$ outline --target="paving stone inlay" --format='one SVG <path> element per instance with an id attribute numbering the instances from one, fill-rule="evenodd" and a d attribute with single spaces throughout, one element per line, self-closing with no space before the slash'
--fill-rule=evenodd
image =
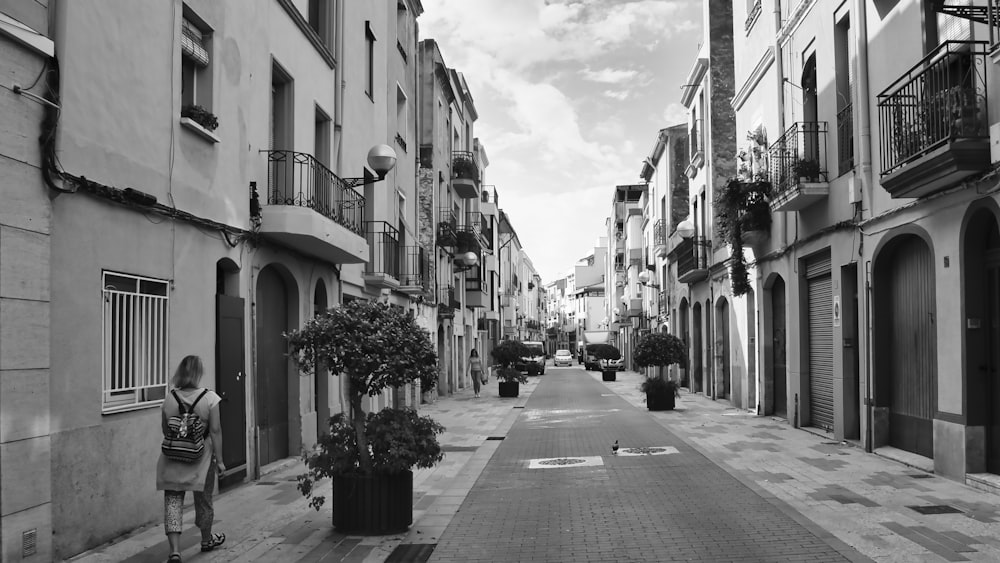
<path id="1" fill-rule="evenodd" d="M 677 448 L 670 446 L 665 446 L 663 447 L 624 447 L 619 450 L 618 455 L 627 457 L 630 456 L 643 456 L 666 455 L 678 453 Z"/>
<path id="2" fill-rule="evenodd" d="M 603 465 L 603 459 L 599 456 L 587 456 L 583 457 L 571 457 L 549 458 L 534 459 L 528 460 L 528 469 L 534 469 L 562 468 L 573 467 L 578 467 L 599 466 Z"/>

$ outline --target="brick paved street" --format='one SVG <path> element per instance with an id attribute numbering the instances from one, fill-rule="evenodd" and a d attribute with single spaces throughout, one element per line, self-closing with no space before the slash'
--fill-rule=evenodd
<path id="1" fill-rule="evenodd" d="M 998 497 L 920 470 L 926 459 L 908 459 L 889 449 L 873 454 L 769 417 L 759 417 L 698 395 L 683 394 L 673 412 L 647 412 L 637 373 L 619 372 L 617 382 L 603 383 L 599 373 L 573 368 L 549 368 L 543 377 L 532 377 L 517 399 L 498 399 L 494 382 L 478 400 L 467 390 L 421 409 L 448 427 L 441 439 L 447 456 L 437 468 L 415 472 L 414 525 L 406 534 L 377 537 L 348 537 L 331 530 L 329 506 L 318 512 L 309 509 L 293 485 L 302 465 L 294 459 L 278 465 L 260 481 L 225 492 L 216 500 L 217 529 L 228 533 L 226 547 L 210 554 L 198 553 L 195 528 L 185 531 L 185 561 L 205 562 L 426 561 L 812 561 L 1000 561 L 1000 513 Z M 161 525 L 155 524 L 73 559 L 74 563 L 165 561 L 166 550 Z M 656 455 L 628 455 L 627 448 L 665 448 Z M 623 450 L 612 457 L 610 446 L 618 438 Z M 552 458 L 582 460 L 565 467 Z M 185 513 L 185 525 L 192 526 L 193 514 Z"/>

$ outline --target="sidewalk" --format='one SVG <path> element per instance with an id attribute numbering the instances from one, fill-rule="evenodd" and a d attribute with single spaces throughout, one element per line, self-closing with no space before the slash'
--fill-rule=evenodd
<path id="1" fill-rule="evenodd" d="M 732 407 L 729 403 L 683 392 L 674 411 L 650 412 L 654 419 L 759 494 L 776 500 L 778 504 L 814 523 L 863 554 L 879 562 L 946 561 L 1000 561 L 1000 497 L 927 472 L 927 460 L 892 448 L 880 449 L 874 454 L 810 429 L 795 429 L 784 420 L 758 416 Z M 645 397 L 638 389 L 643 376 L 633 372 L 619 372 L 616 382 L 604 383 L 609 389 L 637 407 L 645 408 Z M 589 372 L 600 381 L 600 372 Z"/>
<path id="2" fill-rule="evenodd" d="M 276 465 L 258 481 L 241 485 L 218 495 L 215 500 L 215 530 L 227 534 L 225 546 L 202 555 L 192 507 L 184 512 L 183 561 L 210 562 L 288 562 L 347 561 L 371 563 L 387 561 L 396 549 L 394 558 L 419 553 L 422 545 L 434 544 L 447 526 L 500 442 L 489 438 L 504 435 L 521 411 L 540 378 L 532 377 L 520 387 L 520 396 L 515 399 L 499 399 L 495 379 L 483 387 L 482 398 L 474 398 L 471 388 L 420 407 L 420 413 L 432 417 L 447 429 L 438 439 L 445 454 L 444 460 L 433 468 L 414 471 L 414 521 L 407 533 L 388 536 L 346 536 L 333 531 L 329 503 L 318 512 L 312 509 L 296 488 L 296 476 L 304 472 L 302 461 L 294 457 Z M 163 563 L 169 554 L 161 522 L 156 522 L 108 544 L 69 559 L 74 563 Z M 327 480 L 317 486 L 317 493 L 330 496 L 331 483 Z"/>

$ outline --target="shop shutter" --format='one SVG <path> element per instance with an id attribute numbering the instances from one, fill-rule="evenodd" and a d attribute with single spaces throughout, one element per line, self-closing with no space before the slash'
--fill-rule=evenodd
<path id="1" fill-rule="evenodd" d="M 830 273 L 830 256 L 826 256 L 806 263 L 808 302 L 809 374 L 811 425 L 832 430 L 834 423 L 833 320 L 833 296 L 832 279 Z"/>

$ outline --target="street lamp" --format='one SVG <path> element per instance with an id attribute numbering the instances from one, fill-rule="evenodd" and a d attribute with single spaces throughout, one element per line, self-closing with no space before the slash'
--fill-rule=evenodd
<path id="1" fill-rule="evenodd" d="M 686 219 L 679 223 L 676 229 L 677 234 L 683 239 L 686 240 L 692 239 L 695 233 L 695 227 L 691 220 Z M 692 243 L 704 246 L 710 246 L 711 242 L 700 237 L 691 241 L 694 242 Z"/>
<path id="2" fill-rule="evenodd" d="M 373 180 L 365 177 L 344 178 L 342 179 L 347 187 L 353 188 L 367 183 L 371 183 L 383 180 L 388 172 L 393 169 L 397 161 L 397 157 L 395 152 L 390 146 L 383 144 L 372 146 L 367 155 L 367 162 L 369 167 L 376 172 L 378 178 Z"/>
<path id="3" fill-rule="evenodd" d="M 479 259 L 476 253 L 469 251 L 455 256 L 453 262 L 457 271 L 465 271 L 470 269 L 477 265 Z"/>
<path id="4" fill-rule="evenodd" d="M 659 288 L 658 284 L 650 282 L 650 276 L 649 272 L 644 270 L 638 274 L 638 281 L 642 284 L 648 287 L 653 288 Z"/>

